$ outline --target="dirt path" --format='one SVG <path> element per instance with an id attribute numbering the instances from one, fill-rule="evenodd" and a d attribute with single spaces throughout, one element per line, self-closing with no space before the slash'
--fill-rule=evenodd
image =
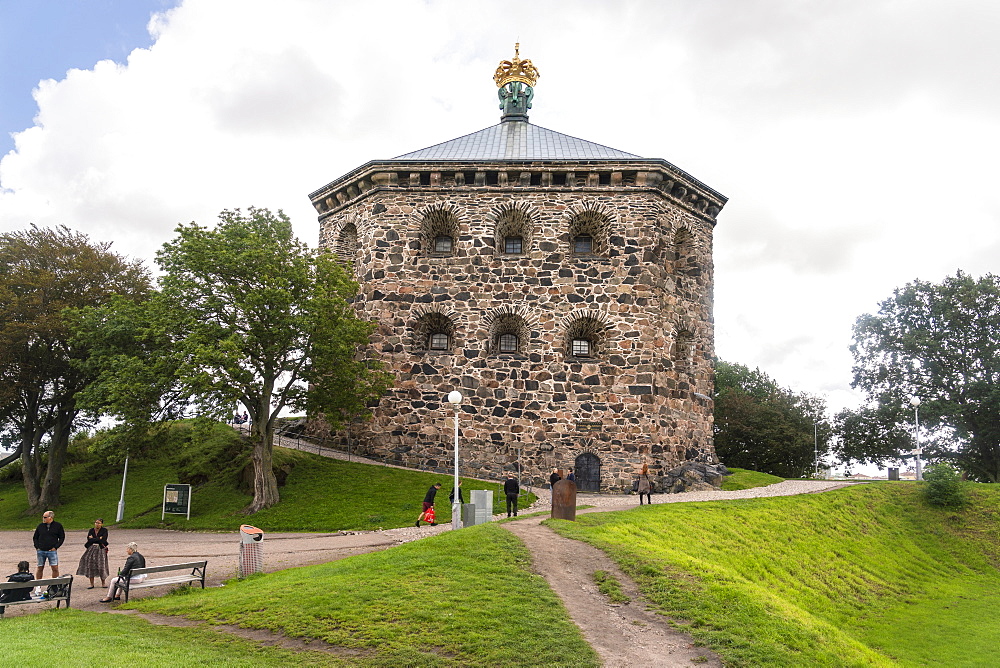
<path id="1" fill-rule="evenodd" d="M 646 609 L 637 586 L 601 551 L 585 543 L 562 537 L 540 524 L 544 516 L 502 525 L 523 540 L 532 553 L 534 569 L 545 578 L 563 602 L 571 617 L 608 668 L 666 668 L 697 665 L 722 667 L 722 662 L 712 652 L 694 646 L 689 636 L 672 628 L 665 617 Z M 610 604 L 605 596 L 599 592 L 592 576 L 599 569 L 614 575 L 631 601 L 622 605 Z"/>

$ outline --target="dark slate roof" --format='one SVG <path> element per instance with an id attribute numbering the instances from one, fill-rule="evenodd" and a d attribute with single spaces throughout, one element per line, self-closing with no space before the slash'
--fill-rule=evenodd
<path id="1" fill-rule="evenodd" d="M 566 135 L 523 121 L 507 121 L 470 134 L 419 150 L 398 156 L 392 160 L 437 161 L 516 160 L 540 160 L 643 159 L 636 155 Z"/>

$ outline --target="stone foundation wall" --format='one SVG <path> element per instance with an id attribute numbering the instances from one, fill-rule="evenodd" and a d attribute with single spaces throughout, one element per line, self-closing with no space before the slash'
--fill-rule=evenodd
<path id="1" fill-rule="evenodd" d="M 321 218 L 320 244 L 351 258 L 362 291 L 356 303 L 361 317 L 380 323 L 372 339 L 372 352 L 393 371 L 397 383 L 374 410 L 374 419 L 333 435 L 333 440 L 366 455 L 414 467 L 449 470 L 453 461 L 453 408 L 445 401 L 449 391 L 460 389 L 460 469 L 469 476 L 496 477 L 518 466 L 537 484 L 545 483 L 552 468 L 572 468 L 580 454 L 591 453 L 600 459 L 600 491 L 625 491 L 643 462 L 657 475 L 689 460 L 716 462 L 712 441 L 713 324 L 712 317 L 712 220 L 649 187 L 613 188 L 378 188 Z M 518 255 L 503 254 L 500 229 L 523 234 L 525 247 Z M 594 235 L 594 254 L 574 255 L 570 238 L 581 229 Z M 590 358 L 571 356 L 568 342 L 575 337 L 589 338 L 596 348 Z M 500 353 L 496 342 L 499 331 L 519 336 L 518 353 Z M 452 253 L 434 256 L 433 238 L 453 234 L 455 243 Z M 449 333 L 448 349 L 429 350 L 428 335 L 434 331 Z"/>

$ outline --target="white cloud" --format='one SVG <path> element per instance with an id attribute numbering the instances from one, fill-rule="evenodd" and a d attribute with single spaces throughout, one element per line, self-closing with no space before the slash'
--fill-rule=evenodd
<path id="1" fill-rule="evenodd" d="M 482 2 L 190 0 L 150 22 L 155 44 L 132 53 L 124 67 L 106 61 L 38 86 L 38 124 L 17 135 L 17 150 L 0 160 L 0 228 L 63 224 L 114 242 L 118 251 L 150 259 L 179 222 L 212 223 L 220 209 L 253 205 L 286 210 L 302 239 L 315 244 L 318 227 L 306 194 L 369 160 L 388 158 L 486 127 L 499 121 L 492 71 L 519 38 L 522 54 L 542 69 L 531 120 L 545 127 L 650 157 L 665 158 L 731 198 L 716 227 L 717 345 L 723 358 L 763 369 L 783 384 L 826 395 L 835 408 L 851 403 L 849 332 L 854 319 L 913 278 L 937 280 L 961 267 L 973 273 L 998 270 L 1000 196 L 993 158 L 1000 148 L 1000 89 L 990 85 L 999 53 L 995 35 L 1000 9 L 987 3 L 918 1 L 776 2 Z"/>

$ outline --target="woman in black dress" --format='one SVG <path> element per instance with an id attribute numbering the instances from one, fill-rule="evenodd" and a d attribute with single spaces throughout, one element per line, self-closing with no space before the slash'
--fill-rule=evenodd
<path id="1" fill-rule="evenodd" d="M 88 531 L 84 554 L 81 559 L 76 574 L 88 577 L 90 581 L 90 589 L 95 588 L 95 577 L 99 577 L 101 581 L 101 586 L 105 587 L 109 573 L 108 556 L 108 531 L 103 525 L 103 519 L 97 519 L 93 527 Z"/>

